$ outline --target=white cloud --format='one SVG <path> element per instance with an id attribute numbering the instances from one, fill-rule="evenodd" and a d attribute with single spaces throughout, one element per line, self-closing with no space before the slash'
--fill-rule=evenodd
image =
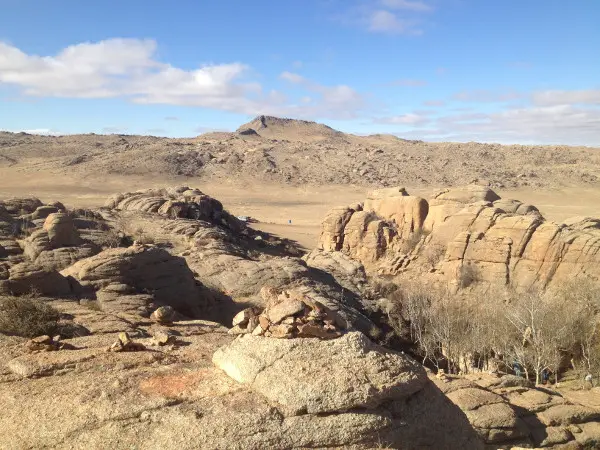
<path id="1" fill-rule="evenodd" d="M 159 67 L 150 57 L 156 49 L 154 41 L 126 39 L 114 39 L 93 44 L 85 43 L 68 47 L 52 58 L 26 54 L 20 50 L 0 41 L 0 83 L 13 84 L 21 87 L 26 95 L 87 98 L 112 97 L 122 88 L 122 77 L 141 73 Z"/>
<path id="2" fill-rule="evenodd" d="M 549 90 L 536 92 L 532 96 L 532 100 L 534 104 L 541 106 L 568 105 L 569 104 L 581 104 L 600 105 L 600 90 Z"/>
<path id="3" fill-rule="evenodd" d="M 510 108 L 494 113 L 467 113 L 443 116 L 432 122 L 427 130 L 416 129 L 410 132 L 403 132 L 402 135 L 420 139 L 442 141 L 476 141 L 521 144 L 561 144 L 598 146 L 600 142 L 600 108 L 589 107 L 585 108 L 568 105 L 553 106 Z"/>
<path id="4" fill-rule="evenodd" d="M 523 98 L 523 94 L 517 92 L 513 90 L 496 91 L 490 90 L 467 90 L 469 91 L 464 91 L 454 94 L 452 98 L 455 100 L 465 102 L 504 102 Z"/>
<path id="5" fill-rule="evenodd" d="M 302 76 L 297 74 L 286 71 L 284 71 L 280 76 L 281 79 L 288 81 L 292 83 L 302 83 L 306 80 Z"/>
<path id="6" fill-rule="evenodd" d="M 353 2 L 348 2 L 352 5 L 338 12 L 334 15 L 334 19 L 347 25 L 356 26 L 372 33 L 379 33 L 393 35 L 421 35 L 423 31 L 420 26 L 424 24 L 421 19 L 425 13 L 433 11 L 433 8 L 423 1 L 409 0 L 361 0 Z"/>
<path id="7" fill-rule="evenodd" d="M 0 84 L 16 86 L 25 96 L 37 97 L 94 98 L 125 98 L 138 104 L 164 104 L 194 106 L 252 115 L 265 114 L 295 114 L 305 117 L 337 119 L 351 117 L 363 106 L 362 96 L 348 86 L 322 86 L 290 72 L 284 72 L 281 77 L 295 83 L 302 83 L 305 88 L 319 94 L 319 99 L 306 108 L 288 103 L 284 93 L 276 91 L 264 92 L 261 84 L 248 78 L 252 73 L 251 68 L 240 62 L 205 65 L 193 70 L 186 70 L 161 62 L 156 58 L 157 44 L 152 40 L 124 39 L 111 39 L 94 43 L 83 43 L 68 47 L 54 56 L 30 55 L 11 45 L 0 42 Z"/>
<path id="8" fill-rule="evenodd" d="M 386 7 L 392 9 L 402 9 L 421 12 L 428 12 L 433 10 L 432 6 L 429 5 L 422 1 L 396 0 L 381 0 L 381 4 Z"/>
<path id="9" fill-rule="evenodd" d="M 431 119 L 424 114 L 410 113 L 404 115 L 375 119 L 374 121 L 377 123 L 384 124 L 401 125 L 420 126 L 432 121 Z"/>
<path id="10" fill-rule="evenodd" d="M 378 32 L 394 34 L 401 34 L 409 32 L 410 30 L 409 24 L 399 18 L 396 14 L 386 10 L 376 10 L 371 12 L 368 18 L 368 30 L 374 32 Z"/>
<path id="11" fill-rule="evenodd" d="M 398 79 L 400 80 L 395 80 L 389 83 L 390 86 L 413 87 L 422 87 L 428 85 L 427 81 L 423 80 L 413 79 Z"/>
<path id="12" fill-rule="evenodd" d="M 352 88 L 346 85 L 325 86 L 310 80 L 300 75 L 285 71 L 279 77 L 303 88 L 313 94 L 317 94 L 317 99 L 307 96 L 301 97 L 300 102 L 306 106 L 300 107 L 294 105 L 281 109 L 279 115 L 291 116 L 302 118 L 318 117 L 324 111 L 329 111 L 328 116 L 335 110 L 338 116 L 346 119 L 355 118 L 357 112 L 365 108 L 366 102 L 362 95 Z"/>

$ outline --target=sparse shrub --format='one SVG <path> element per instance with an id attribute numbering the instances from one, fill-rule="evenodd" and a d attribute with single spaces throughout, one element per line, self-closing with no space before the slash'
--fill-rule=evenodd
<path id="1" fill-rule="evenodd" d="M 91 310 L 96 311 L 102 311 L 100 304 L 97 300 L 91 300 L 83 301 L 83 300 L 79 303 L 83 306 Z"/>
<path id="2" fill-rule="evenodd" d="M 375 342 L 379 341 L 383 334 L 383 331 L 378 327 L 374 325 L 372 326 L 371 326 L 368 332 L 369 337 Z"/>
<path id="3" fill-rule="evenodd" d="M 424 237 L 428 235 L 428 233 L 422 229 L 420 229 L 411 233 L 407 238 L 403 240 L 401 251 L 406 254 L 410 253 L 414 250 Z"/>
<path id="4" fill-rule="evenodd" d="M 115 248 L 123 246 L 125 238 L 123 234 L 114 229 L 112 229 L 103 234 L 103 238 L 100 244 L 103 247 L 111 248 Z"/>
<path id="5" fill-rule="evenodd" d="M 443 258 L 445 254 L 446 250 L 444 246 L 440 244 L 435 243 L 427 246 L 423 253 L 423 256 L 427 262 L 432 268 L 436 266 Z"/>
<path id="6" fill-rule="evenodd" d="M 474 264 L 468 263 L 463 263 L 459 271 L 458 281 L 460 288 L 466 288 L 472 285 L 477 282 L 481 281 L 481 275 L 478 268 Z"/>
<path id="7" fill-rule="evenodd" d="M 155 242 L 154 238 L 146 233 L 141 227 L 138 227 L 134 232 L 132 236 L 133 240 L 138 243 L 143 245 L 147 245 L 154 244 Z"/>
<path id="8" fill-rule="evenodd" d="M 30 297 L 2 297 L 0 300 L 0 333 L 25 337 L 34 337 L 42 335 L 52 335 L 58 332 L 60 328 L 59 322 L 60 316 L 58 311 L 48 304 L 40 300 Z"/>
<path id="9" fill-rule="evenodd" d="M 104 233 L 104 239 L 101 246 L 110 248 L 125 247 L 132 245 L 134 241 L 147 245 L 155 243 L 154 238 L 144 231 L 144 229 L 139 225 L 136 229 L 129 217 L 120 216 L 115 220 L 114 227 Z"/>

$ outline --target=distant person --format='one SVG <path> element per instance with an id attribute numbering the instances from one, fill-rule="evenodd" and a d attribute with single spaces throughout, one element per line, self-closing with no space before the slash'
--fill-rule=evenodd
<path id="1" fill-rule="evenodd" d="M 545 386 L 548 383 L 549 379 L 550 372 L 548 369 L 543 369 L 541 372 L 541 376 L 542 382 Z"/>
<path id="2" fill-rule="evenodd" d="M 593 386 L 593 377 L 591 373 L 589 373 L 584 377 L 585 387 L 587 389 L 591 389 Z"/>
<path id="3" fill-rule="evenodd" d="M 522 373 L 520 364 L 516 362 L 514 362 L 513 365 L 513 370 L 516 376 L 521 377 L 522 377 Z"/>

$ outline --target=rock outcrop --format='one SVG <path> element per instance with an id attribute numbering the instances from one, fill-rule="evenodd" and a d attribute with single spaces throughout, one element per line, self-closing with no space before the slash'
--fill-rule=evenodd
<path id="1" fill-rule="evenodd" d="M 116 194 L 107 200 L 104 207 L 124 211 L 133 211 L 157 214 L 171 218 L 184 218 L 196 220 L 202 220 L 226 226 L 233 230 L 239 231 L 243 228 L 243 224 L 224 210 L 222 204 L 217 200 L 203 193 L 197 189 L 192 189 L 186 186 L 179 186 L 163 189 L 152 189 L 126 193 Z"/>
<path id="2" fill-rule="evenodd" d="M 445 191 L 429 202 L 397 189 L 373 193 L 365 204 L 342 209 L 325 221 L 322 248 L 300 258 L 262 233 L 239 224 L 213 199 L 188 187 L 143 191 L 115 196 L 101 211 L 67 211 L 60 203 L 44 204 L 36 199 L 12 200 L 0 204 L 0 293 L 26 294 L 32 290 L 54 297 L 51 304 L 60 311 L 60 335 L 29 339 L 0 335 L 0 395 L 4 414 L 0 414 L 0 448 L 53 448 L 276 449 L 323 448 L 473 449 L 568 445 L 592 448 L 600 440 L 599 416 L 592 392 L 558 394 L 506 378 L 428 377 L 424 368 L 405 354 L 378 346 L 364 335 L 378 336 L 379 330 L 365 314 L 369 285 L 367 276 L 381 269 L 389 272 L 422 268 L 428 276 L 447 277 L 456 261 L 474 260 L 490 274 L 505 274 L 496 265 L 508 251 L 511 284 L 529 255 L 542 251 L 544 242 L 563 242 L 559 261 L 548 279 L 553 282 L 569 267 L 591 274 L 598 222 L 590 219 L 567 222 L 555 232 L 533 207 L 499 199 L 491 191 L 478 188 Z M 444 259 L 425 271 L 426 249 L 442 245 Z M 121 224 L 152 238 L 156 244 L 123 244 L 132 238 Z M 229 328 L 202 319 L 215 316 L 217 310 Z M 510 240 L 499 246 L 497 240 L 505 234 Z"/>
<path id="3" fill-rule="evenodd" d="M 539 448 L 595 448 L 600 440 L 600 430 L 595 425 L 600 416 L 599 406 L 582 401 L 582 396 L 577 391 L 563 394 L 548 389 L 516 386 L 506 386 L 503 379 L 483 374 L 470 376 L 469 379 L 454 377 L 447 377 L 442 381 L 434 377 L 431 378 L 447 397 L 465 413 L 473 427 L 490 448 L 532 447 Z M 583 433 L 585 428 L 591 433 Z M 566 447 L 554 447 L 566 444 Z"/>
<path id="4" fill-rule="evenodd" d="M 191 317 L 198 317 L 207 306 L 208 301 L 191 271 L 183 258 L 173 256 L 165 250 L 154 246 L 135 245 L 128 248 L 108 249 L 92 257 L 81 260 L 61 272 L 71 283 L 75 292 L 83 296 L 96 297 L 102 310 L 129 312 L 148 317 L 153 308 L 165 305 L 171 306 L 180 312 Z"/>
<path id="5" fill-rule="evenodd" d="M 332 413 L 362 408 L 375 409 L 386 401 L 404 399 L 422 389 L 427 380 L 424 369 L 408 357 L 376 346 L 360 333 L 354 332 L 333 340 L 292 339 L 288 340 L 269 339 L 248 335 L 238 338 L 230 345 L 217 351 L 213 357 L 213 362 L 236 381 L 250 386 L 290 415 Z M 280 377 L 284 373 L 294 374 L 287 377 Z"/>
<path id="6" fill-rule="evenodd" d="M 434 277 L 463 286 L 466 272 L 477 281 L 507 285 L 524 290 L 534 286 L 544 288 L 556 283 L 579 276 L 600 280 L 600 219 L 586 218 L 575 218 L 560 224 L 546 221 L 535 207 L 513 200 L 504 200 L 491 190 L 480 186 L 469 186 L 438 191 L 429 201 L 407 195 L 404 189 L 383 190 L 372 193 L 364 204 L 333 210 L 323 222 L 319 248 L 329 252 L 339 251 L 363 264 L 369 273 L 394 275 L 413 270 L 423 273 L 434 272 Z"/>
<path id="7" fill-rule="evenodd" d="M 255 336 L 264 336 L 276 338 L 290 339 L 295 337 L 329 339 L 337 338 L 342 334 L 341 330 L 351 329 L 351 324 L 340 314 L 322 304 L 317 300 L 294 290 L 278 293 L 274 288 L 265 287 L 261 290 L 261 294 L 267 303 L 267 307 L 260 313 L 257 307 L 246 308 L 238 313 L 233 319 L 233 327 L 228 333 L 233 334 L 251 334 Z"/>
<path id="8" fill-rule="evenodd" d="M 51 296 L 64 296 L 70 293 L 68 282 L 58 272 L 79 260 L 93 255 L 99 252 L 107 229 L 101 218 L 82 219 L 77 211 L 68 212 L 60 202 L 44 204 L 37 198 L 9 199 L 0 203 L 0 293 L 20 295 L 30 293 L 35 293 Z"/>

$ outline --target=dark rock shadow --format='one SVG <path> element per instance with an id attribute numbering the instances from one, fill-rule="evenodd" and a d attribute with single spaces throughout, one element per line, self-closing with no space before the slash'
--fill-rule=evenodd
<path id="1" fill-rule="evenodd" d="M 246 251 L 251 252 L 260 253 L 272 256 L 281 257 L 302 257 L 308 250 L 296 241 L 291 239 L 285 238 L 275 234 L 253 229 L 248 227 L 245 231 L 245 235 L 241 241 L 242 246 Z"/>
<path id="2" fill-rule="evenodd" d="M 393 426 L 387 432 L 380 435 L 381 444 L 388 446 L 383 448 L 406 449 L 442 449 L 453 450 L 457 449 L 482 450 L 486 447 L 483 440 L 469 422 L 464 412 L 449 400 L 434 383 L 428 381 L 422 390 L 406 399 L 391 402 L 385 406 L 390 412 L 393 418 Z"/>

